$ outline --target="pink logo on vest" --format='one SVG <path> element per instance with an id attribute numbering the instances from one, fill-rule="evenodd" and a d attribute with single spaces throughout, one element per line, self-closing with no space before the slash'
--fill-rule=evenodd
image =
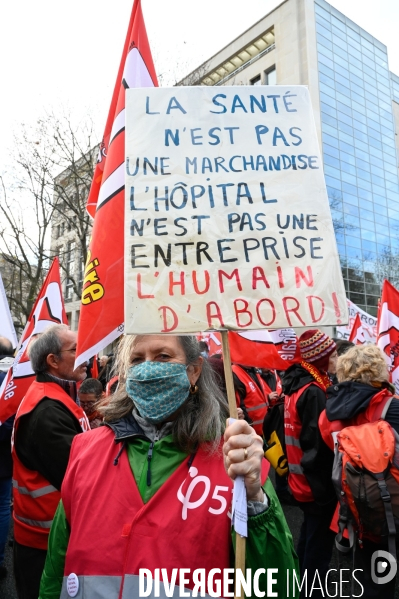
<path id="1" fill-rule="evenodd" d="M 188 510 L 198 508 L 205 502 L 209 495 L 211 488 L 211 480 L 206 476 L 198 476 L 198 469 L 192 465 L 189 470 L 189 474 L 192 479 L 184 496 L 182 490 L 187 481 L 187 480 L 184 481 L 178 490 L 177 495 L 178 500 L 183 504 L 182 511 L 182 519 L 186 520 L 188 516 Z M 230 490 L 228 486 L 224 486 L 216 485 L 211 498 L 216 501 L 215 507 L 209 507 L 208 511 L 213 514 L 218 515 L 223 513 L 227 507 L 227 501 L 226 497 L 219 494 L 222 492 L 229 493 Z M 198 497 L 198 492 L 195 494 L 198 498 L 194 501 L 190 501 L 191 498 L 198 484 L 203 485 L 202 489 L 202 493 L 200 497 Z"/>

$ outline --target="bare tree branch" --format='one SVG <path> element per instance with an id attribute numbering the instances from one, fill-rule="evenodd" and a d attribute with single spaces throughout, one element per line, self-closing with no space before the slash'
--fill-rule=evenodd
<path id="1" fill-rule="evenodd" d="M 91 118 L 75 125 L 68 113 L 60 116 L 50 111 L 32 127 L 22 126 L 14 140 L 13 162 L 10 172 L 0 179 L 0 266 L 5 272 L 4 283 L 16 326 L 21 329 L 24 325 L 54 256 L 59 255 L 63 278 L 71 285 L 76 296 L 81 297 L 82 269 L 77 267 L 73 273 L 69 268 L 67 239 L 74 239 L 74 264 L 85 263 L 87 258 L 88 240 L 91 229 L 90 219 L 85 210 L 87 198 L 91 185 L 97 149 L 93 141 L 97 139 Z M 66 229 L 66 235 L 58 235 L 61 228 Z"/>

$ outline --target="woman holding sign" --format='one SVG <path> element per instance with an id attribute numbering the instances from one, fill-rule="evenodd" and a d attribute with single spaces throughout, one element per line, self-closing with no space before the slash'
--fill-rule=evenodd
<path id="1" fill-rule="evenodd" d="M 291 582 L 296 573 L 296 559 L 289 530 L 267 474 L 261 439 L 245 421 L 235 421 L 224 430 L 227 406 L 214 381 L 210 367 L 200 355 L 199 345 L 194 337 L 152 336 L 124 337 L 118 352 L 119 388 L 104 411 L 106 425 L 85 435 L 73 445 L 60 503 L 51 531 L 48 556 L 41 584 L 40 599 L 103 596 L 108 598 L 184 596 L 183 586 L 213 596 L 229 596 L 234 587 L 231 560 L 232 551 L 230 514 L 233 480 L 239 475 L 243 476 L 247 494 L 248 528 L 246 567 L 251 569 L 249 595 L 271 589 L 286 597 L 287 569 Z"/>

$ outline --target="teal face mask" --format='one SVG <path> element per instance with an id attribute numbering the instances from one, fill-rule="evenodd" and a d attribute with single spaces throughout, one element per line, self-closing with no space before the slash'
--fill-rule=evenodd
<path id="1" fill-rule="evenodd" d="M 187 376 L 187 365 L 170 362 L 156 362 L 146 361 L 131 367 L 128 371 L 126 383 L 126 390 L 139 412 L 141 416 L 156 424 L 162 422 L 175 412 L 188 398 L 190 387 L 190 383 Z"/>

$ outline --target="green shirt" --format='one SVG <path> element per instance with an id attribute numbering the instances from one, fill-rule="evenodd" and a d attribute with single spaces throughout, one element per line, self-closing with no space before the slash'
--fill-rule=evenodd
<path id="1" fill-rule="evenodd" d="M 278 597 L 286 597 L 286 570 L 290 569 L 290 577 L 292 581 L 292 570 L 295 569 L 299 580 L 299 573 L 297 559 L 293 546 L 292 536 L 289 530 L 282 510 L 269 478 L 263 486 L 269 500 L 269 508 L 264 512 L 248 519 L 248 536 L 246 546 L 246 567 L 255 570 L 259 568 L 278 568 L 278 574 L 272 575 L 279 581 L 273 587 L 273 591 L 278 591 Z M 149 468 L 148 452 L 151 442 L 137 437 L 127 443 L 128 458 L 138 489 L 143 500 L 146 504 L 186 458 L 188 454 L 177 449 L 171 434 L 155 442 Z M 63 579 L 65 558 L 70 532 L 63 505 L 61 500 L 55 515 L 50 533 L 47 557 L 41 582 L 39 599 L 59 599 Z M 266 575 L 260 575 L 259 588 L 267 593 Z M 147 478 L 150 469 L 150 479 Z M 233 545 L 235 536 L 233 533 Z"/>

